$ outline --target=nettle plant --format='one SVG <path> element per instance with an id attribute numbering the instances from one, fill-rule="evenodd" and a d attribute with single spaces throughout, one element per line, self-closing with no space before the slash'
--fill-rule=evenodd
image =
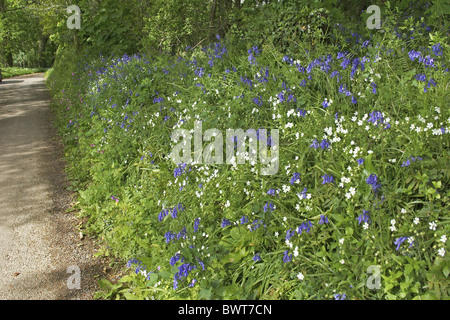
<path id="1" fill-rule="evenodd" d="M 70 87 L 56 94 L 55 103 L 73 177 L 79 181 L 79 212 L 89 218 L 88 227 L 103 237 L 105 254 L 113 254 L 127 261 L 131 272 L 116 284 L 101 281 L 106 292 L 98 296 L 103 298 L 286 299 L 405 299 L 447 296 L 448 256 L 447 252 L 449 163 L 448 135 L 450 128 L 447 86 L 446 46 L 439 43 L 419 48 L 411 46 L 405 37 L 388 28 L 368 36 L 352 33 L 338 25 L 336 31 L 349 38 L 344 47 L 320 45 L 311 50 L 299 47 L 297 53 L 285 56 L 270 45 L 249 47 L 245 52 L 222 39 L 206 47 L 187 51 L 179 57 L 161 56 L 157 58 L 141 56 L 104 57 L 81 64 L 73 74 Z M 264 175 L 264 169 L 275 158 L 277 170 Z M 375 267 L 378 286 L 369 286 Z"/>

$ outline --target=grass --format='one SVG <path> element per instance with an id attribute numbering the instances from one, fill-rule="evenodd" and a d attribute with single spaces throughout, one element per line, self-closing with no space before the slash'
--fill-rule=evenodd
<path id="1" fill-rule="evenodd" d="M 9 78 L 22 75 L 45 72 L 49 69 L 45 68 L 31 68 L 11 67 L 7 67 L 5 68 L 1 68 L 3 79 Z"/>

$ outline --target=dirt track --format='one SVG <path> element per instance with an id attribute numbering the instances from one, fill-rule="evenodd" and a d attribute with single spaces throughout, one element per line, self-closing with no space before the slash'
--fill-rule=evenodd
<path id="1" fill-rule="evenodd" d="M 43 73 L 2 80 L 0 84 L 0 299 L 31 299 L 35 300 L 74 299 L 90 299 L 97 288 L 96 277 L 103 272 L 103 266 L 99 260 L 93 257 L 94 251 L 93 243 L 88 238 L 80 239 L 77 227 L 78 218 L 65 212 L 72 200 L 71 192 L 66 189 L 68 184 L 61 158 L 62 148 L 52 127 L 52 115 L 49 108 L 49 94 L 45 86 Z M 67 272 L 69 266 L 78 266 L 81 271 L 81 289 L 69 289 L 67 285 L 69 277 L 75 274 Z M 75 286 L 77 282 L 69 281 Z"/>

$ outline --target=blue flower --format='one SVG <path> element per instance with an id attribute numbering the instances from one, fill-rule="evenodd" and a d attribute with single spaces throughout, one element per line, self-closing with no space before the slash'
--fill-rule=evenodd
<path id="1" fill-rule="evenodd" d="M 321 225 L 329 223 L 328 218 L 324 215 L 320 215 L 320 217 L 319 224 Z"/>
<path id="2" fill-rule="evenodd" d="M 425 80 L 426 82 L 426 75 L 422 73 L 420 74 L 418 74 L 414 76 L 416 80 L 424 82 Z"/>
<path id="3" fill-rule="evenodd" d="M 394 242 L 394 243 L 397 247 L 396 248 L 397 252 L 400 248 L 400 246 L 406 239 L 407 241 L 407 237 L 403 236 L 404 237 L 397 238 Z"/>
<path id="4" fill-rule="evenodd" d="M 432 50 L 435 55 L 438 56 L 442 56 L 442 47 L 440 43 L 436 43 L 438 44 L 432 46 Z"/>
<path id="5" fill-rule="evenodd" d="M 295 235 L 295 231 L 290 231 L 293 229 L 288 229 L 290 230 L 286 231 L 286 240 L 290 240 L 291 237 Z"/>
<path id="6" fill-rule="evenodd" d="M 248 221 L 248 217 L 245 215 L 241 217 L 240 222 L 241 225 L 247 223 Z"/>
<path id="7" fill-rule="evenodd" d="M 200 221 L 200 218 L 196 218 L 194 221 L 194 233 L 197 232 Z"/>
<path id="8" fill-rule="evenodd" d="M 367 122 L 371 122 L 375 125 L 378 126 L 379 123 L 384 123 L 384 118 L 382 112 L 378 111 L 372 111 L 369 115 L 369 120 L 368 118 Z"/>
<path id="9" fill-rule="evenodd" d="M 254 231 L 260 227 L 262 224 L 263 226 L 263 220 L 261 220 L 257 219 L 253 221 L 251 227 L 250 226 L 250 231 Z M 265 227 L 266 227 L 265 223 L 264 226 Z"/>
<path id="10" fill-rule="evenodd" d="M 315 149 L 317 149 L 319 146 L 317 139 L 314 139 L 312 144 L 309 146 L 310 148 L 313 147 Z"/>
<path id="11" fill-rule="evenodd" d="M 274 210 L 274 206 L 272 202 L 270 201 L 268 201 L 268 203 L 267 201 L 263 207 L 264 212 L 267 212 L 268 210 L 272 211 Z"/>
<path id="12" fill-rule="evenodd" d="M 283 261 L 285 263 L 286 263 L 290 261 L 291 261 L 292 257 L 292 253 L 291 255 L 288 255 L 288 251 L 287 250 L 284 252 Z"/>
<path id="13" fill-rule="evenodd" d="M 367 184 L 371 185 L 374 192 L 375 193 L 377 193 L 379 188 L 382 186 L 380 185 L 382 184 L 378 183 L 378 178 L 376 174 L 372 174 L 366 179 Z"/>
<path id="14" fill-rule="evenodd" d="M 260 253 L 256 253 L 258 254 L 255 254 L 253 258 L 252 258 L 254 262 L 256 262 L 260 260 L 261 260 Z"/>
<path id="15" fill-rule="evenodd" d="M 417 51 L 411 50 L 408 54 L 411 61 L 413 61 L 417 58 L 420 58 L 421 57 L 421 53 Z"/>
<path id="16" fill-rule="evenodd" d="M 346 295 L 345 293 L 343 294 L 335 294 L 334 296 L 336 301 L 337 300 L 344 300 L 346 299 Z"/>
<path id="17" fill-rule="evenodd" d="M 297 232 L 298 234 L 302 234 L 302 231 L 306 231 L 308 234 L 310 230 L 310 226 L 311 227 L 313 226 L 311 222 L 309 221 L 303 223 L 298 227 Z"/>
<path id="18" fill-rule="evenodd" d="M 363 214 L 362 214 L 357 218 L 356 219 L 358 220 L 358 224 L 361 224 L 361 222 L 369 222 L 370 220 L 369 214 L 368 216 L 369 211 L 363 210 Z"/>
<path id="19" fill-rule="evenodd" d="M 362 158 L 361 158 L 357 160 L 358 165 L 362 165 L 364 163 L 364 159 Z"/>
<path id="20" fill-rule="evenodd" d="M 292 184 L 293 186 L 296 181 L 300 181 L 301 180 L 300 177 L 300 173 L 295 172 L 290 180 L 291 186 Z"/>
<path id="21" fill-rule="evenodd" d="M 297 196 L 302 199 L 304 199 L 308 196 L 306 196 L 307 188 L 305 187 L 301 193 L 297 193 Z"/>
<path id="22" fill-rule="evenodd" d="M 328 175 L 326 174 L 322 176 L 321 176 L 323 180 L 322 184 L 331 183 L 334 181 L 334 177 L 332 175 Z"/>
<path id="23" fill-rule="evenodd" d="M 223 228 L 232 224 L 231 223 L 229 220 L 224 218 L 222 221 L 221 226 Z"/>
<path id="24" fill-rule="evenodd" d="M 329 141 L 325 139 L 323 139 L 320 144 L 321 149 L 323 149 L 323 150 L 328 148 L 330 145 Z"/>

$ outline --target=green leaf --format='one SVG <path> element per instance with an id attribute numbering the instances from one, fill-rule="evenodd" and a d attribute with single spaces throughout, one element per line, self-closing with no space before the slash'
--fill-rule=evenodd
<path id="1" fill-rule="evenodd" d="M 448 276 L 450 272 L 450 270 L 449 266 L 445 266 L 443 269 L 443 275 L 444 273 L 445 277 L 449 277 Z"/>
<path id="2" fill-rule="evenodd" d="M 205 288 L 200 290 L 198 298 L 201 300 L 201 299 L 210 300 L 211 298 L 212 293 L 212 289 L 210 286 L 209 288 Z"/>
<path id="3" fill-rule="evenodd" d="M 123 294 L 127 301 L 128 300 L 139 300 L 139 297 L 136 295 L 129 292 L 124 292 Z"/>

